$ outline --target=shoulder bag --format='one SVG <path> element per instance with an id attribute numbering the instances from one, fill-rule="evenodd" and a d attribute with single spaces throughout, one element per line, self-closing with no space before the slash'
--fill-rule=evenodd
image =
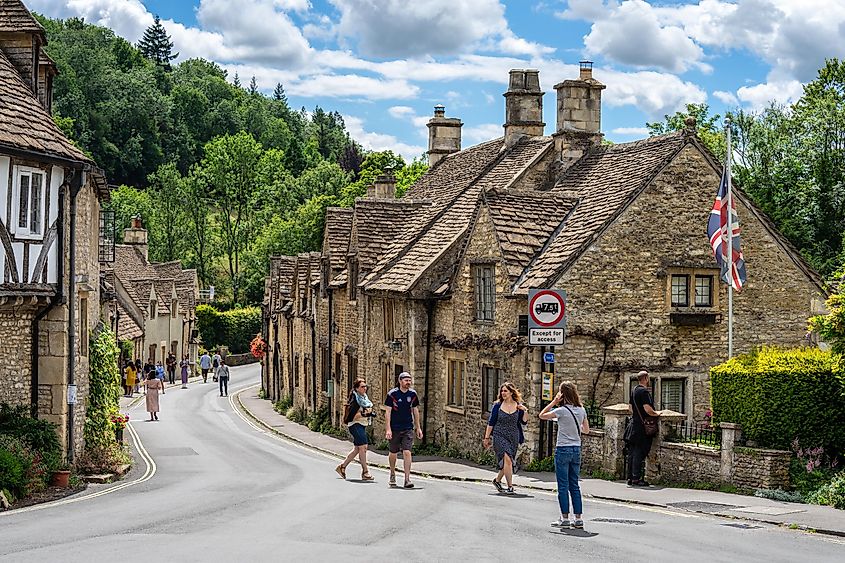
<path id="1" fill-rule="evenodd" d="M 574 413 L 570 407 L 566 405 L 563 405 L 570 413 L 575 423 L 576 428 L 580 437 L 582 435 L 581 426 L 578 422 L 577 418 L 574 414 Z"/>
<path id="2" fill-rule="evenodd" d="M 643 416 L 643 414 L 638 406 L 632 391 L 632 404 L 640 419 L 644 428 L 645 435 L 648 437 L 655 437 L 658 433 L 658 429 L 657 418 L 650 415 Z"/>

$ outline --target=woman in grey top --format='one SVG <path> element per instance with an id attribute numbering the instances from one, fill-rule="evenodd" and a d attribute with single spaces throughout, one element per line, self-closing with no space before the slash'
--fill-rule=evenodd
<path id="1" fill-rule="evenodd" d="M 586 411 L 582 404 L 574 382 L 567 381 L 560 384 L 559 391 L 553 400 L 541 412 L 539 416 L 542 420 L 557 420 L 558 428 L 555 456 L 555 467 L 559 505 L 561 514 L 559 519 L 550 525 L 569 529 L 570 495 L 575 518 L 572 528 L 583 529 L 582 508 L 582 501 L 579 482 L 581 455 L 581 434 L 589 434 L 589 425 Z"/>

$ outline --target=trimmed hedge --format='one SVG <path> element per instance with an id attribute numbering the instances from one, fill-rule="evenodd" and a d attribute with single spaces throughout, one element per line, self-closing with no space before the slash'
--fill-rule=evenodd
<path id="1" fill-rule="evenodd" d="M 250 342 L 261 329 L 262 316 L 260 307 L 247 307 L 220 312 L 215 307 L 205 304 L 196 307 L 197 321 L 197 326 L 205 346 L 209 350 L 214 350 L 221 346 L 227 346 L 231 353 L 238 354 L 249 352 Z"/>
<path id="2" fill-rule="evenodd" d="M 842 366 L 839 357 L 815 348 L 787 349 L 765 347 L 732 359 L 710 370 L 711 400 L 714 422 L 731 422 L 740 424 L 746 437 L 757 442 L 759 446 L 787 450 L 796 437 L 802 445 L 825 447 L 828 451 L 845 452 L 845 388 L 842 377 Z"/>

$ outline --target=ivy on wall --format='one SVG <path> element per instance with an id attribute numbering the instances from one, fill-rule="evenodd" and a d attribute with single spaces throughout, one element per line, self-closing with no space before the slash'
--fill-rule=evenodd
<path id="1" fill-rule="evenodd" d="M 108 449 L 115 443 L 114 427 L 109 416 L 118 412 L 119 400 L 122 391 L 121 380 L 117 364 L 119 349 L 113 332 L 101 324 L 91 337 L 89 356 L 89 392 L 84 429 L 84 435 L 87 449 Z"/>

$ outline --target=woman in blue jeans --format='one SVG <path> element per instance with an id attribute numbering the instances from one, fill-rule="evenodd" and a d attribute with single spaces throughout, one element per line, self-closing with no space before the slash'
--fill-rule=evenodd
<path id="1" fill-rule="evenodd" d="M 574 382 L 567 381 L 560 384 L 559 391 L 552 401 L 538 415 L 543 420 L 557 420 L 558 428 L 555 455 L 555 467 L 560 514 L 559 519 L 551 524 L 553 527 L 583 529 L 582 508 L 582 501 L 579 483 L 581 456 L 581 435 L 589 433 L 589 425 L 586 411 L 582 404 Z M 570 495 L 575 520 L 570 523 Z"/>

